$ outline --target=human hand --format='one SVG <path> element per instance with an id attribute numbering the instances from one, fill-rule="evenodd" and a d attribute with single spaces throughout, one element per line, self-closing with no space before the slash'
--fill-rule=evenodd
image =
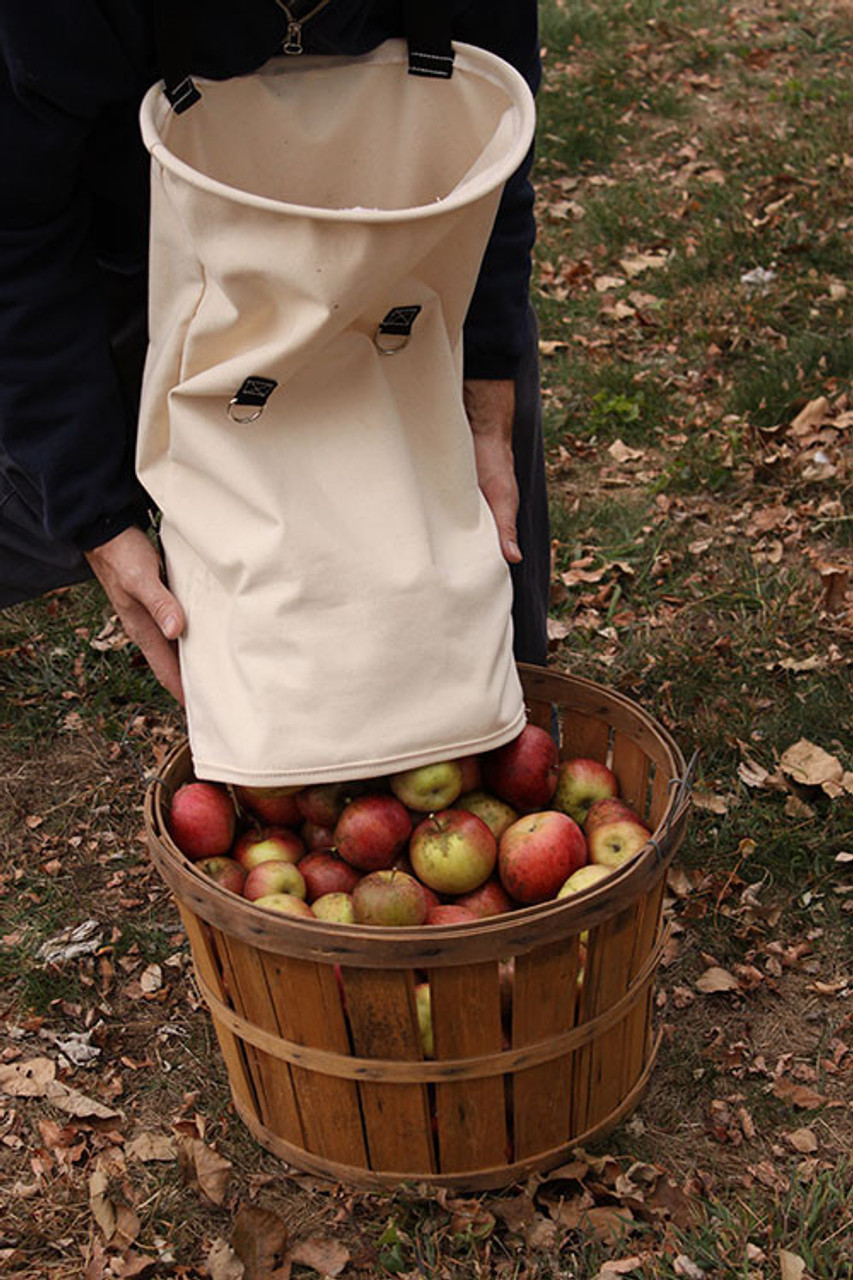
<path id="1" fill-rule="evenodd" d="M 466 379 L 463 384 L 463 398 L 473 437 L 478 483 L 494 517 L 504 558 L 511 564 L 518 564 L 523 557 L 517 541 L 516 522 L 519 500 L 513 460 L 512 435 L 515 404 L 515 386 L 512 380 Z"/>
<path id="2" fill-rule="evenodd" d="M 181 606 L 162 580 L 160 559 L 155 548 L 141 529 L 132 525 L 107 542 L 85 553 L 90 566 L 102 585 L 131 640 L 137 644 L 159 682 L 183 705 L 184 700 L 177 653 L 176 639 L 184 629 L 185 619 Z"/>

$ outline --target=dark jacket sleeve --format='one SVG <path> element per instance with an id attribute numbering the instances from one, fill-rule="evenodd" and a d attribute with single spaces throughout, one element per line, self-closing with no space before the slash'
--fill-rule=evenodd
<path id="1" fill-rule="evenodd" d="M 113 536 L 139 516 L 144 507 L 132 464 L 134 423 L 123 398 L 108 333 L 105 265 L 99 254 L 94 206 L 98 182 L 108 185 L 113 175 L 93 171 L 110 158 L 96 154 L 96 125 L 104 110 L 125 111 L 138 100 L 139 69 L 128 66 L 118 35 L 106 22 L 95 0 L 77 0 L 73 6 L 52 2 L 40 5 L 40 39 L 34 40 L 34 16 L 19 0 L 0 0 L 0 173 L 0 435 L 5 468 L 41 505 L 43 525 L 50 538 L 87 549 Z M 118 259 L 110 266 L 129 272 L 134 264 Z M 96 30 L 98 39 L 86 41 L 78 33 Z"/>
<path id="2" fill-rule="evenodd" d="M 515 376 L 529 332 L 528 306 L 531 254 L 535 238 L 534 195 L 530 177 L 533 158 L 533 148 L 517 171 L 507 182 L 483 261 L 465 327 L 465 377 L 490 379 L 509 378 Z M 541 75 L 536 0 L 475 0 L 458 19 L 454 34 L 460 40 L 486 48 L 504 58 L 519 70 L 534 93 L 538 90 Z"/>

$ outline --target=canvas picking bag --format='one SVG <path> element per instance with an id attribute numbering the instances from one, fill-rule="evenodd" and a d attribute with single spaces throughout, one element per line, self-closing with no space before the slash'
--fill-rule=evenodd
<path id="1" fill-rule="evenodd" d="M 188 617 L 180 655 L 194 768 L 201 778 L 269 786 L 368 777 L 496 747 L 521 731 L 525 712 L 512 654 L 510 581 L 490 511 L 478 490 L 471 435 L 461 397 L 462 326 L 504 183 L 531 143 L 535 111 L 528 86 L 513 68 L 488 52 L 457 44 L 451 79 L 409 76 L 405 41 L 393 40 L 363 57 L 275 59 L 252 76 L 202 84 L 203 102 L 177 115 L 156 87 L 142 104 L 142 134 L 153 159 L 150 336 L 140 423 L 137 472 L 162 511 L 161 534 L 169 581 Z"/>

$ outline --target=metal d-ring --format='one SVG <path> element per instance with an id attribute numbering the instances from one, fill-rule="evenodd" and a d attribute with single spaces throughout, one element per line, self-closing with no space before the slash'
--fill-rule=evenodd
<path id="1" fill-rule="evenodd" d="M 375 333 L 373 340 L 374 344 L 381 354 L 387 356 L 392 356 L 398 353 L 409 344 L 411 334 L 392 334 L 383 331 L 380 324 Z"/>
<path id="2" fill-rule="evenodd" d="M 237 424 L 247 424 L 255 422 L 262 414 L 264 406 L 257 407 L 253 412 L 244 416 L 238 416 L 233 411 L 235 406 L 239 405 L 240 402 L 236 396 L 230 400 L 226 409 L 227 415 L 231 421 Z"/>

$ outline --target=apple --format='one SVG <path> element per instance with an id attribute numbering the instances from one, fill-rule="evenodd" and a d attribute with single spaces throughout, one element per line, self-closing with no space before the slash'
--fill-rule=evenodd
<path id="1" fill-rule="evenodd" d="M 194 860 L 223 855 L 230 850 L 236 827 L 236 813 L 229 792 L 220 784 L 208 782 L 189 782 L 179 786 L 172 797 L 168 818 L 168 830 L 174 842 L 187 857 Z"/>
<path id="2" fill-rule="evenodd" d="M 455 807 L 473 813 L 486 822 L 496 839 L 499 839 L 505 829 L 520 816 L 512 807 L 496 797 L 481 790 L 464 793 L 456 803 Z"/>
<path id="3" fill-rule="evenodd" d="M 435 1057 L 434 1035 L 431 1011 L 431 993 L 428 981 L 415 985 L 415 1005 L 422 1050 L 424 1058 L 431 1059 Z"/>
<path id="4" fill-rule="evenodd" d="M 463 894 L 476 889 L 489 877 L 494 869 L 497 853 L 497 843 L 487 824 L 475 815 L 464 810 L 450 809 L 431 815 L 418 824 L 410 839 L 409 854 L 415 875 L 430 888 L 440 893 Z"/>
<path id="5" fill-rule="evenodd" d="M 395 869 L 381 869 L 363 876 L 352 892 L 353 911 L 356 923 L 388 927 L 401 927 L 422 925 L 426 919 L 427 907 L 422 887 L 414 877 Z"/>
<path id="6" fill-rule="evenodd" d="M 514 905 L 497 877 L 493 875 L 475 890 L 456 899 L 456 905 L 462 906 L 471 912 L 476 918 L 481 919 L 508 912 L 512 910 Z"/>
<path id="7" fill-rule="evenodd" d="M 547 808 L 556 788 L 559 764 L 559 753 L 556 743 L 546 731 L 532 724 L 527 724 L 518 736 L 508 743 L 482 756 L 484 779 L 488 790 L 519 811 L 537 811 Z"/>
<path id="8" fill-rule="evenodd" d="M 330 923 L 336 923 L 351 924 L 355 923 L 355 918 L 351 894 L 342 892 L 331 892 L 316 899 L 310 904 L 316 917 Z"/>
<path id="9" fill-rule="evenodd" d="M 234 859 L 223 856 L 217 856 L 196 861 L 196 868 L 212 878 L 220 886 L 236 894 L 241 895 L 246 876 L 242 867 Z"/>
<path id="10" fill-rule="evenodd" d="M 311 902 L 324 895 L 337 892 L 350 893 L 361 878 L 362 873 L 330 849 L 310 852 L 300 859 L 297 867 L 304 879 L 307 889 L 307 900 Z"/>
<path id="11" fill-rule="evenodd" d="M 618 796 L 619 784 L 615 774 L 604 764 L 594 759 L 583 757 L 576 757 L 562 761 L 559 767 L 557 785 L 551 807 L 567 814 L 582 826 L 591 805 L 599 800 Z"/>
<path id="12" fill-rule="evenodd" d="M 298 826 L 301 820 L 301 814 L 297 802 L 297 794 L 300 788 L 292 786 L 266 787 L 234 785 L 234 792 L 240 806 L 269 826 Z"/>
<path id="13" fill-rule="evenodd" d="M 590 860 L 594 863 L 611 868 L 619 867 L 640 851 L 647 842 L 651 833 L 643 823 L 629 818 L 618 818 L 608 822 L 604 822 L 594 827 L 588 838 Z"/>
<path id="14" fill-rule="evenodd" d="M 558 892 L 557 898 L 564 898 L 589 888 L 612 875 L 614 868 L 595 864 L 590 862 L 581 867 L 570 875 Z"/>
<path id="15" fill-rule="evenodd" d="M 305 852 L 304 845 L 296 833 L 288 828 L 267 828 L 260 830 L 250 830 L 239 837 L 234 845 L 233 856 L 247 872 L 256 866 L 266 861 L 284 861 L 294 863 L 298 862 Z"/>
<path id="16" fill-rule="evenodd" d="M 597 825 L 615 820 L 627 819 L 639 822 L 643 821 L 638 814 L 623 800 L 617 797 L 609 797 L 594 802 L 588 810 L 583 824 L 583 828 L 588 837 Z"/>
<path id="17" fill-rule="evenodd" d="M 290 862 L 279 860 L 271 860 L 255 865 L 247 874 L 243 888 L 243 897 L 251 901 L 274 894 L 283 894 L 295 896 L 304 900 L 307 896 L 306 882 L 297 866 Z"/>
<path id="18" fill-rule="evenodd" d="M 462 771 L 462 795 L 482 788 L 482 768 L 479 754 L 458 758 L 456 762 Z"/>
<path id="19" fill-rule="evenodd" d="M 319 825 L 309 820 L 305 820 L 299 829 L 299 833 L 307 850 L 327 850 L 332 848 L 334 843 L 334 828 Z"/>
<path id="20" fill-rule="evenodd" d="M 335 825 L 335 846 L 342 857 L 353 866 L 368 872 L 389 868 L 411 834 L 412 824 L 407 808 L 395 797 L 387 794 L 371 793 L 348 802 Z"/>
<path id="21" fill-rule="evenodd" d="M 440 904 L 432 908 L 427 914 L 425 923 L 429 926 L 436 925 L 466 923 L 475 923 L 478 917 L 471 911 L 456 903 L 451 904 Z"/>
<path id="22" fill-rule="evenodd" d="M 570 875 L 588 860 L 586 840 L 579 826 L 567 815 L 551 809 L 522 817 L 505 831 L 499 843 L 498 863 L 501 882 L 512 898 L 523 904 L 538 903 L 554 897 Z"/>
<path id="23" fill-rule="evenodd" d="M 323 783 L 306 786 L 296 797 L 296 802 L 304 819 L 322 827 L 333 829 L 348 801 L 353 798 L 351 784 L 344 782 Z"/>
<path id="24" fill-rule="evenodd" d="M 315 918 L 313 910 L 305 901 L 294 895 L 286 893 L 271 893 L 255 900 L 254 905 L 283 914 Z"/>
<path id="25" fill-rule="evenodd" d="M 448 808 L 461 795 L 463 778 L 462 770 L 457 761 L 451 760 L 426 765 L 396 773 L 390 777 L 391 792 L 408 808 L 420 812 L 430 813 Z"/>

